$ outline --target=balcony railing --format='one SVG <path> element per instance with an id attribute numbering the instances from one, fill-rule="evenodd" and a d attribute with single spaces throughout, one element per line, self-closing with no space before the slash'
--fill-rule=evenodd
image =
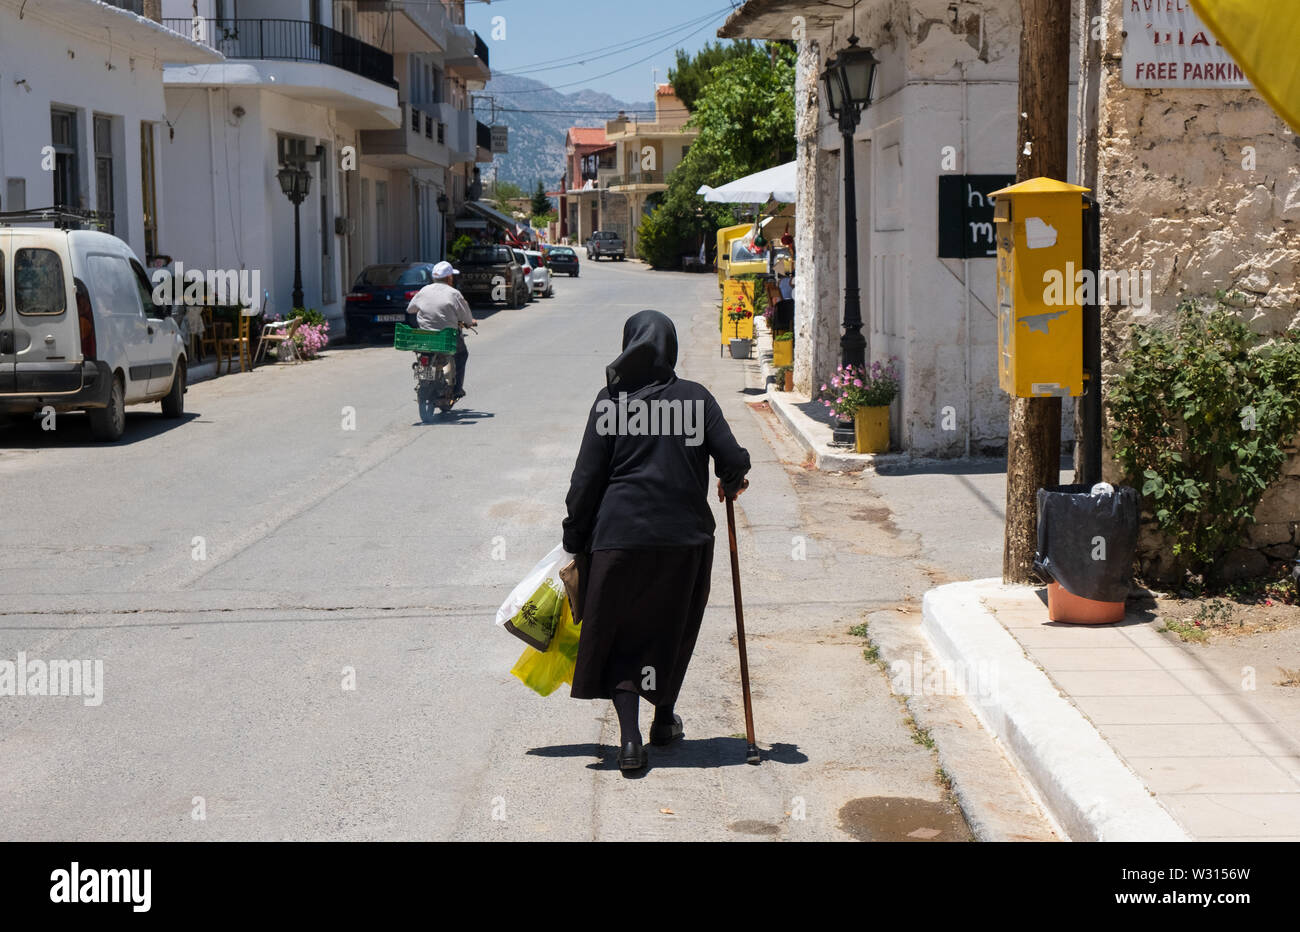
<path id="1" fill-rule="evenodd" d="M 318 63 L 331 65 L 392 88 L 399 87 L 394 77 L 393 57 L 390 53 L 331 28 L 306 21 L 278 19 L 206 19 L 198 21 L 204 32 L 197 35 L 193 20 L 167 18 L 163 23 L 168 29 L 202 42 L 232 59 L 260 59 Z"/>
<path id="2" fill-rule="evenodd" d="M 607 186 L 609 188 L 634 185 L 661 185 L 665 183 L 663 171 L 644 171 L 623 175 L 615 176 L 609 179 Z"/>
<path id="3" fill-rule="evenodd" d="M 475 42 L 475 52 L 477 57 L 486 65 L 490 67 L 489 48 L 483 39 L 476 33 L 474 34 Z"/>
<path id="4" fill-rule="evenodd" d="M 477 147 L 491 151 L 492 145 L 492 137 L 491 128 L 480 121 L 477 121 Z"/>

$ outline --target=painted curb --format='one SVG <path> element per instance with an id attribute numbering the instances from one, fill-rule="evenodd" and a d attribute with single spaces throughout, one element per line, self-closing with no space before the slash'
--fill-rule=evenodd
<path id="1" fill-rule="evenodd" d="M 1004 590 L 999 579 L 989 579 L 945 585 L 927 592 L 923 599 L 922 630 L 948 671 L 993 669 L 997 682 L 990 695 L 967 694 L 965 698 L 985 727 L 1004 745 L 1058 823 L 1074 841 L 1187 841 L 1191 838 L 1120 759 L 1095 728 L 1026 655 L 1019 643 L 981 602 L 981 596 Z"/>

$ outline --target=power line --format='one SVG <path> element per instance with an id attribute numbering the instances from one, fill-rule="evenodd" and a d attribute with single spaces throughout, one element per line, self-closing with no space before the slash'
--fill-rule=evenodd
<path id="1" fill-rule="evenodd" d="M 707 22 L 687 35 L 674 40 L 672 44 L 649 55 L 620 67 L 601 74 L 574 81 L 536 89 L 502 92 L 502 96 L 515 96 L 527 94 L 535 94 L 588 83 L 621 72 L 650 60 L 663 53 L 678 47 L 680 42 L 693 36 L 709 26 Z M 716 19 L 718 14 L 714 14 L 709 20 Z"/>
<path id="2" fill-rule="evenodd" d="M 510 74 L 529 74 L 582 65 L 651 44 L 667 36 L 707 21 L 730 9 L 722 8 L 643 37 L 624 41 L 613 46 L 606 46 L 559 58 L 522 65 L 511 69 Z"/>

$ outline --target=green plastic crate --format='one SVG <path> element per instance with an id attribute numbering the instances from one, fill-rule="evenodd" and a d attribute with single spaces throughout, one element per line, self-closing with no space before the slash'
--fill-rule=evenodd
<path id="1" fill-rule="evenodd" d="M 398 350 L 450 354 L 454 354 L 457 349 L 458 328 L 450 328 L 434 331 L 413 328 L 398 322 L 395 326 L 394 341 L 394 348 Z"/>

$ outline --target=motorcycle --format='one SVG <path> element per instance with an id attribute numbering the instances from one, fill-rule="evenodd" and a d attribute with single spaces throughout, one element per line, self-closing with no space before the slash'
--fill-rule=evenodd
<path id="1" fill-rule="evenodd" d="M 416 351 L 416 358 L 412 365 L 419 413 L 423 423 L 432 423 L 439 412 L 448 413 L 456 404 L 454 389 L 456 381 L 456 366 L 454 352 L 450 353 L 426 351 Z M 474 328 L 465 328 L 473 332 Z"/>

